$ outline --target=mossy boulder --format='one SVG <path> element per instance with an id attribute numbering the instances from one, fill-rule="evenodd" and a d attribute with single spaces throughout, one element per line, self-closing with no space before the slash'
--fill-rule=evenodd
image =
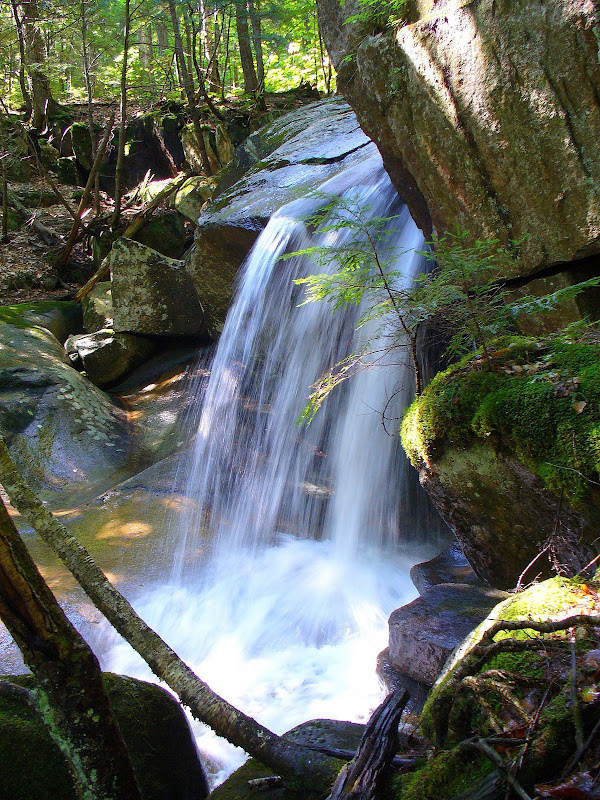
<path id="1" fill-rule="evenodd" d="M 36 303 L 26 303 L 7 306 L 0 306 L 0 323 L 6 323 L 21 328 L 41 327 L 53 334 L 63 344 L 69 335 L 81 332 L 82 328 L 82 315 L 81 308 L 78 303 L 71 301 L 43 301 Z"/>
<path id="2" fill-rule="evenodd" d="M 180 258 L 186 250 L 185 218 L 174 209 L 167 209 L 152 216 L 140 229 L 134 236 L 134 240 L 170 258 Z"/>
<path id="3" fill-rule="evenodd" d="M 208 794 L 207 782 L 187 720 L 180 707 L 170 694 L 153 684 L 107 673 L 104 678 L 114 712 L 128 749 L 144 800 L 203 800 Z M 76 796 L 66 761 L 35 712 L 20 700 L 0 698 L 0 783 L 3 797 L 26 800 L 75 800 Z M 8 679 L 29 686 L 34 685 L 31 677 L 17 676 Z"/>
<path id="4" fill-rule="evenodd" d="M 104 281 L 97 284 L 83 297 L 81 302 L 83 314 L 83 324 L 84 330 L 88 333 L 92 333 L 101 329 L 112 327 L 113 317 L 111 286 L 111 281 Z"/>
<path id="5" fill-rule="evenodd" d="M 65 349 L 74 367 L 82 369 L 91 382 L 100 387 L 111 386 L 132 372 L 134 368 L 150 358 L 154 354 L 156 347 L 155 342 L 146 337 L 123 333 L 116 333 L 110 329 L 103 329 L 95 332 L 69 337 L 65 344 Z"/>
<path id="6" fill-rule="evenodd" d="M 50 189 L 42 185 L 28 184 L 21 184 L 14 189 L 15 194 L 23 205 L 27 208 L 51 207 L 59 202 L 55 193 Z"/>
<path id="7" fill-rule="evenodd" d="M 549 559 L 573 574 L 584 568 L 596 555 L 597 523 L 600 507 L 600 349 L 597 330 L 591 329 L 581 336 L 563 334 L 544 339 L 514 339 L 493 353 L 492 371 L 481 356 L 469 357 L 439 374 L 408 410 L 402 424 L 402 443 L 432 500 L 460 542 L 464 552 L 479 577 L 499 588 L 512 589 L 532 560 L 536 559 L 525 579 L 551 573 Z"/>
<path id="8" fill-rule="evenodd" d="M 205 331 L 204 311 L 193 282 L 182 261 L 169 258 L 144 245 L 126 238 L 120 238 L 114 245 L 108 257 L 112 275 L 112 296 L 114 329 L 118 332 L 168 336 L 198 336 Z"/>
<path id="9" fill-rule="evenodd" d="M 182 215 L 195 224 L 197 223 L 203 208 L 206 203 L 212 196 L 217 185 L 217 181 L 214 177 L 197 176 L 193 176 L 188 179 L 174 195 L 172 201 L 174 208 Z"/>
<path id="10" fill-rule="evenodd" d="M 73 154 L 78 164 L 87 172 L 91 170 L 93 162 L 93 150 L 89 127 L 83 123 L 74 123 L 70 130 Z"/>
<path id="11" fill-rule="evenodd" d="M 8 442 L 13 456 L 33 488 L 61 501 L 73 502 L 78 491 L 85 493 L 93 483 L 102 482 L 123 468 L 128 459 L 127 427 L 124 413 L 102 392 L 72 367 L 60 342 L 48 329 L 28 326 L 35 307 L 27 305 L 24 311 L 18 307 L 4 307 L 0 316 L 0 432 Z"/>
<path id="12" fill-rule="evenodd" d="M 56 170 L 59 183 L 74 186 L 79 186 L 82 182 L 76 158 L 73 156 L 65 156 L 57 159 Z"/>

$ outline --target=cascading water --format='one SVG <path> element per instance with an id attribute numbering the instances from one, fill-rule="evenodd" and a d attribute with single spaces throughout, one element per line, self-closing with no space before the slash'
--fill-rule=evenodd
<path id="1" fill-rule="evenodd" d="M 284 207 L 272 217 L 248 258 L 215 357 L 197 427 L 191 463 L 185 462 L 192 508 L 167 545 L 176 553 L 171 581 L 135 603 L 140 612 L 217 692 L 279 733 L 304 720 L 322 716 L 363 720 L 380 700 L 382 690 L 374 671 L 376 653 L 386 645 L 387 614 L 414 596 L 407 569 L 424 552 L 403 546 L 416 526 L 404 475 L 405 463 L 396 437 L 389 437 L 381 424 L 381 412 L 392 394 L 396 417 L 411 395 L 414 378 L 407 367 L 391 363 L 361 372 L 331 394 L 309 428 L 295 425 L 311 386 L 323 371 L 358 348 L 366 333 L 355 330 L 359 309 L 334 312 L 327 302 L 300 306 L 303 290 L 292 281 L 315 272 L 315 264 L 305 255 L 280 261 L 280 256 L 316 243 L 339 246 L 351 233 L 345 229 L 316 236 L 302 221 L 324 203 L 322 196 L 305 198 Z M 386 245 L 402 256 L 398 265 L 408 283 L 420 268 L 422 237 L 390 183 L 377 152 L 370 154 L 323 185 L 320 192 L 359 199 L 372 217 L 395 215 Z M 244 756 L 203 729 L 198 731 L 200 747 L 221 777 L 242 761 Z M 151 677 L 125 644 L 113 647 L 107 663 L 110 668 Z"/>

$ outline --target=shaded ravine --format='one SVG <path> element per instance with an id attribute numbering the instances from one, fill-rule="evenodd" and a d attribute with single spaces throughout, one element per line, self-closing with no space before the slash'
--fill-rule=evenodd
<path id="1" fill-rule="evenodd" d="M 411 396 L 414 376 L 398 356 L 360 373 L 329 397 L 310 427 L 295 425 L 310 387 L 326 368 L 359 348 L 369 331 L 355 329 L 360 309 L 334 312 L 327 302 L 300 306 L 303 290 L 292 281 L 317 271 L 307 255 L 280 261 L 280 255 L 316 244 L 340 246 L 350 235 L 346 229 L 315 236 L 303 220 L 325 202 L 321 193 L 285 206 L 272 217 L 246 261 L 212 366 L 210 380 L 197 419 L 188 420 L 195 433 L 193 455 L 182 460 L 180 471 L 186 474 L 189 509 L 173 527 L 163 546 L 174 560 L 170 580 L 139 597 L 135 608 L 218 693 L 278 733 L 315 716 L 363 721 L 381 698 L 382 689 L 374 669 L 376 655 L 387 643 L 387 615 L 416 594 L 407 573 L 411 565 L 429 552 L 422 528 L 427 517 L 396 437 L 388 436 L 381 423 L 381 412 L 392 396 L 387 415 L 397 418 Z M 374 148 L 366 149 L 362 158 L 320 187 L 323 194 L 358 199 L 371 217 L 392 216 L 385 247 L 392 248 L 407 284 L 421 267 L 422 236 L 391 185 Z M 217 780 L 229 773 L 245 757 L 207 731 L 198 729 L 199 744 Z M 105 652 L 104 667 L 148 678 L 149 672 L 126 645 L 115 643 Z"/>

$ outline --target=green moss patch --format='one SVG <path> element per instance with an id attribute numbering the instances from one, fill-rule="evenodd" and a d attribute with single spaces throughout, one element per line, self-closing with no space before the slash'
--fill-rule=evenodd
<path id="1" fill-rule="evenodd" d="M 401 428 L 403 445 L 414 466 L 440 458 L 450 446 L 466 447 L 479 441 L 490 445 L 498 452 L 516 457 L 529 469 L 543 479 L 551 490 L 564 493 L 571 502 L 581 501 L 592 484 L 600 480 L 600 345 L 595 335 L 579 341 L 563 335 L 543 340 L 514 339 L 494 355 L 494 371 L 490 371 L 480 357 L 469 357 L 438 374 L 424 392 L 406 412 Z"/>
<path id="2" fill-rule="evenodd" d="M 430 759 L 419 770 L 393 778 L 391 796 L 409 800 L 449 800 L 474 787 L 484 778 L 493 771 L 493 766 L 484 756 L 472 753 L 464 749 L 455 748 L 455 750 L 445 751 Z"/>

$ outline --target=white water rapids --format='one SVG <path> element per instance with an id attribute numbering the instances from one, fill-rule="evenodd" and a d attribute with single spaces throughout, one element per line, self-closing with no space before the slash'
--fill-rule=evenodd
<path id="1" fill-rule="evenodd" d="M 394 394 L 386 414 L 397 418 L 411 396 L 414 377 L 408 368 L 396 362 L 363 371 L 332 393 L 309 428 L 295 425 L 311 386 L 326 369 L 358 348 L 366 331 L 355 331 L 358 310 L 333 311 L 327 302 L 299 306 L 304 292 L 292 280 L 317 271 L 308 256 L 281 261 L 279 255 L 315 244 L 339 244 L 350 234 L 346 229 L 316 237 L 302 221 L 325 201 L 311 196 L 284 207 L 272 217 L 246 261 L 215 357 L 205 398 L 194 425 L 193 457 L 184 464 L 192 509 L 166 543 L 175 560 L 169 580 L 136 600 L 136 609 L 216 692 L 279 734 L 310 718 L 324 717 L 363 721 L 380 701 L 384 691 L 375 673 L 376 654 L 387 645 L 387 615 L 416 595 L 407 572 L 425 552 L 414 543 L 421 527 L 398 438 L 387 435 L 381 423 L 381 412 Z M 358 198 L 374 217 L 395 215 L 386 245 L 401 255 L 398 266 L 408 284 L 419 269 L 423 238 L 396 194 L 375 153 L 323 184 L 321 192 Z M 245 755 L 196 724 L 197 741 L 210 771 L 219 781 L 243 761 Z M 104 668 L 152 679 L 148 670 L 125 643 L 114 643 L 104 659 Z"/>

